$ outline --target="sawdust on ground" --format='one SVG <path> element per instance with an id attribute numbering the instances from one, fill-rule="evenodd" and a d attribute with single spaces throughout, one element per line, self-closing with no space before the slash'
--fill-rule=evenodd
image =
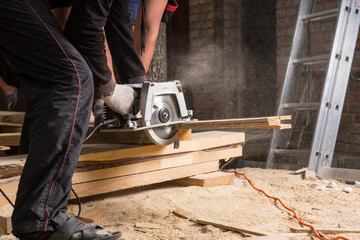
<path id="1" fill-rule="evenodd" d="M 290 233 L 290 227 L 297 228 L 301 227 L 293 215 L 277 204 L 252 188 L 243 177 L 236 177 L 234 186 L 222 186 L 206 188 L 194 186 L 186 187 L 176 185 L 170 182 L 100 196 L 82 201 L 83 213 L 97 207 L 105 208 L 110 211 L 97 224 L 115 231 L 122 231 L 123 235 L 122 240 L 138 239 L 143 240 L 227 240 L 244 239 L 244 235 L 211 226 L 202 226 L 185 219 L 176 216 L 171 212 L 178 208 L 191 212 L 197 217 L 209 219 L 237 226 L 253 226 L 260 230 L 271 232 L 275 235 L 279 233 Z M 247 175 L 257 187 L 262 189 L 270 195 L 278 197 L 287 205 L 296 211 L 298 215 L 304 222 L 312 224 L 318 228 L 331 228 L 360 229 L 360 188 L 336 181 L 327 182 L 321 179 L 315 181 L 303 180 L 301 175 L 289 175 L 290 171 L 282 170 L 270 170 L 246 168 L 238 170 Z M 135 223 L 150 223 L 157 224 L 159 228 L 152 229 L 148 228 L 136 228 Z M 340 234 L 350 239 L 360 239 L 360 233 Z M 76 204 L 70 204 L 68 214 L 76 214 L 78 209 Z M 11 211 L 11 206 L 1 208 L 2 215 Z M 317 239 L 310 236 L 298 236 L 290 239 Z M 1 235 L 0 239 L 9 240 L 16 239 L 11 235 L 6 236 Z M 344 192 L 344 187 L 352 187 L 352 191 L 348 193 Z M 337 235 L 325 234 L 328 239 Z M 325 185 L 329 186 L 322 190 L 316 189 Z"/>

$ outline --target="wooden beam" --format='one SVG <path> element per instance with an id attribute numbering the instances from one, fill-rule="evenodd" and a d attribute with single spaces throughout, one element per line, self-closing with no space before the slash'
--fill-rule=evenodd
<path id="1" fill-rule="evenodd" d="M 208 173 L 181 179 L 175 181 L 175 183 L 188 186 L 192 186 L 211 187 L 227 185 L 233 185 L 234 183 L 234 173 L 218 172 L 214 172 L 212 173 Z"/>

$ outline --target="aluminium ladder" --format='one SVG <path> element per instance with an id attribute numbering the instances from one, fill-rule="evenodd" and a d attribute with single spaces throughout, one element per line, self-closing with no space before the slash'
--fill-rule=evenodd
<path id="1" fill-rule="evenodd" d="M 286 149 L 289 136 L 289 131 L 274 130 L 266 167 L 273 168 L 276 166 L 275 157 L 304 157 L 309 159 L 308 166 L 308 170 L 314 170 L 318 174 L 321 168 L 327 168 L 331 167 L 332 160 L 346 92 L 347 86 L 356 45 L 360 21 L 360 5 L 358 1 L 354 0 L 340 0 L 339 8 L 317 12 L 313 12 L 317 0 L 301 0 L 299 5 L 298 16 L 292 45 L 292 49 L 289 60 L 283 86 L 281 100 L 278 110 L 278 116 L 290 114 L 301 111 L 318 110 L 317 120 L 314 131 L 312 135 L 312 142 L 311 149 L 300 149 L 292 150 Z M 304 103 L 294 102 L 294 97 L 296 93 L 296 85 L 302 68 L 306 67 L 310 67 L 314 64 L 318 64 L 328 62 L 325 80 L 323 84 L 322 95 L 320 102 L 310 102 Z M 310 24 L 326 19 L 337 17 L 336 26 L 330 55 L 320 56 L 303 56 L 307 52 L 303 50 L 309 47 L 310 41 L 308 41 L 310 32 Z"/>

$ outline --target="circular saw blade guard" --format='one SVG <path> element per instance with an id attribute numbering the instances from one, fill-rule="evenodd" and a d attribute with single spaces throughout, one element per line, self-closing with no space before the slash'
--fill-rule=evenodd
<path id="1" fill-rule="evenodd" d="M 188 111 L 186 107 L 184 96 L 180 81 L 170 81 L 168 82 L 145 82 L 141 88 L 140 101 L 140 110 L 142 118 L 142 125 L 148 127 L 160 124 L 183 121 L 189 121 L 192 116 L 191 111 Z M 145 130 L 146 135 L 155 143 L 161 145 L 168 145 L 178 140 L 178 132 L 173 124 L 169 126 L 166 126 L 153 128 L 149 128 Z"/>

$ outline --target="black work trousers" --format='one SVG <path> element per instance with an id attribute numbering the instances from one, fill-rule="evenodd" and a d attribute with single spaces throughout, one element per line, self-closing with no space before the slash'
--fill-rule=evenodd
<path id="1" fill-rule="evenodd" d="M 144 81 L 145 71 L 142 63 L 136 51 L 129 13 L 129 0 L 71 0 L 72 8 L 70 15 L 65 28 L 65 34 L 86 60 L 92 70 L 94 78 L 96 93 L 100 93 L 100 95 L 108 95 L 109 89 L 113 90 L 111 78 L 111 73 L 108 67 L 107 62 L 104 45 L 103 27 L 105 29 L 106 37 L 115 67 L 120 77 L 121 83 L 141 83 Z"/>
<path id="2" fill-rule="evenodd" d="M 27 151 L 28 155 L 20 181 L 12 219 L 14 235 L 39 231 L 53 231 L 64 223 L 67 217 L 65 213 L 71 188 L 71 181 L 79 156 L 83 140 L 87 130 L 91 111 L 94 88 L 92 73 L 88 65 L 82 56 L 66 38 L 63 32 L 49 9 L 42 0 L 0 0 L 0 53 L 4 58 L 16 81 L 24 93 L 27 103 L 27 108 L 23 128 L 20 148 L 23 153 Z"/>

